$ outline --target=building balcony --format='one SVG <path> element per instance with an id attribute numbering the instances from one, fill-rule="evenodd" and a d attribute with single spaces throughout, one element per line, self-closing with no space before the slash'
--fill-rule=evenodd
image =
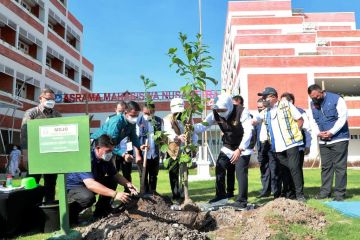
<path id="1" fill-rule="evenodd" d="M 1 17 L 0 24 L 0 39 L 5 42 L 14 47 L 16 46 L 16 24 L 14 23 L 9 25 L 9 23 L 4 23 L 3 19 Z M 6 22 L 8 21 L 7 19 Z"/>
<path id="2" fill-rule="evenodd" d="M 33 17 L 34 17 L 39 20 L 43 23 L 44 21 L 44 2 L 41 0 L 12 0 L 16 3 L 26 12 Z"/>
<path id="3" fill-rule="evenodd" d="M 50 9 L 49 11 L 48 20 L 48 25 L 49 29 L 51 29 L 58 35 L 62 38 L 65 39 L 65 27 L 66 25 L 64 20 L 63 20 Z"/>

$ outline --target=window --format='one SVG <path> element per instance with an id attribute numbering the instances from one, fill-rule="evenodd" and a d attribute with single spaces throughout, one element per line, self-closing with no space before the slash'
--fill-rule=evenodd
<path id="1" fill-rule="evenodd" d="M 28 45 L 25 43 L 19 40 L 18 45 L 18 49 L 21 51 L 26 54 L 29 54 L 29 45 Z"/>
<path id="2" fill-rule="evenodd" d="M 46 57 L 46 65 L 49 67 L 51 67 L 52 63 L 52 59 L 48 57 Z"/>
<path id="3" fill-rule="evenodd" d="M 24 84 L 21 82 L 16 82 L 16 93 L 15 91 L 16 96 L 24 98 L 26 98 L 26 88 L 25 84 Z"/>
<path id="4" fill-rule="evenodd" d="M 50 22 L 48 22 L 48 28 L 54 30 L 54 27 L 52 23 Z"/>
<path id="5" fill-rule="evenodd" d="M 22 7 L 26 9 L 27 11 L 31 12 L 31 8 L 26 2 L 22 1 L 20 3 Z"/>
<path id="6" fill-rule="evenodd" d="M 65 68 L 65 76 L 68 77 L 69 77 L 69 69 L 67 68 Z"/>

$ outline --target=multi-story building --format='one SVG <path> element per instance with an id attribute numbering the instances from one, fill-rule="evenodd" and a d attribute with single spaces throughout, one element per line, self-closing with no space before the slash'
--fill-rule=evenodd
<path id="1" fill-rule="evenodd" d="M 262 91 L 267 86 L 275 87 L 280 94 L 285 91 L 295 93 L 296 105 L 305 109 L 309 109 L 309 99 L 307 93 L 307 87 L 312 84 L 317 83 L 326 90 L 341 94 L 345 98 L 349 112 L 349 122 L 351 130 L 351 139 L 349 149 L 349 162 L 360 160 L 360 101 L 360 30 L 356 30 L 355 13 L 349 12 L 305 13 L 300 9 L 292 9 L 291 0 L 273 0 L 253 1 L 232 1 L 228 3 L 228 8 L 222 60 L 222 89 L 233 94 L 241 94 L 245 100 L 245 106 L 252 110 L 256 110 L 257 93 Z"/>
<path id="2" fill-rule="evenodd" d="M 0 127 L 1 131 L 0 140 L 0 154 L 4 154 L 6 146 L 10 143 L 19 144 L 19 131 L 24 111 L 38 104 L 38 99 L 41 89 L 45 87 L 51 88 L 57 93 L 92 93 L 94 65 L 82 55 L 83 35 L 83 25 L 72 15 L 67 6 L 67 0 L 0 0 Z"/>

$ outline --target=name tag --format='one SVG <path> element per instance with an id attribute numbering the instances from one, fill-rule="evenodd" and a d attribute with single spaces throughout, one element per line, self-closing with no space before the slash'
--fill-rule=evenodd
<path id="1" fill-rule="evenodd" d="M 128 151 L 132 151 L 133 150 L 133 146 L 132 142 L 127 142 L 126 146 L 126 150 Z"/>

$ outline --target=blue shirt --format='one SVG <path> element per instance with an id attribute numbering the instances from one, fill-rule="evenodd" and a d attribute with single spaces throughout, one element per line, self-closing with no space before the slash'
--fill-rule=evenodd
<path id="1" fill-rule="evenodd" d="M 95 153 L 93 149 L 91 152 L 91 172 L 70 173 L 66 175 L 66 186 L 67 190 L 73 189 L 78 187 L 85 186 L 84 182 L 82 182 L 86 179 L 93 179 L 97 181 L 98 182 L 103 183 L 105 179 L 106 176 L 114 176 L 117 172 L 115 167 L 111 161 L 107 162 L 103 160 L 97 158 Z"/>
<path id="2" fill-rule="evenodd" d="M 92 139 L 96 139 L 100 137 L 100 136 L 104 134 L 109 135 L 116 145 L 113 151 L 113 155 L 114 154 L 121 156 L 126 152 L 121 148 L 120 143 L 123 138 L 128 137 L 135 147 L 140 148 L 140 145 L 139 138 L 136 133 L 136 124 L 130 124 L 126 119 L 124 114 L 119 114 L 117 115 L 112 117 L 106 122 L 94 133 L 91 136 Z"/>

